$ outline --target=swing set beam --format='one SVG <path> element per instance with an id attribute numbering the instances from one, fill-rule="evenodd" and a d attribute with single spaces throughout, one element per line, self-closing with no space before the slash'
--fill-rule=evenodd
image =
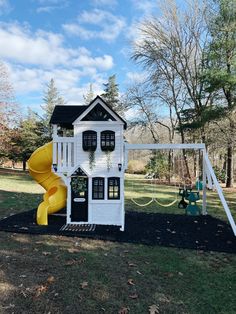
<path id="1" fill-rule="evenodd" d="M 195 149 L 193 150 L 205 149 L 205 144 L 200 143 L 196 144 L 188 143 L 190 144 L 131 144 L 125 143 L 125 149 L 128 150 L 159 150 L 157 149 L 163 150 L 168 149 L 166 150 L 175 149 Z"/>

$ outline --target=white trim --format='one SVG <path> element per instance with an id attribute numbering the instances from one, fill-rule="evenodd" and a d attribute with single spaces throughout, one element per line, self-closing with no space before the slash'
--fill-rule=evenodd
<path id="1" fill-rule="evenodd" d="M 84 168 L 79 165 L 75 165 L 77 166 L 74 166 L 71 170 L 67 172 L 68 177 L 71 177 L 75 171 L 79 168 L 85 173 L 87 177 L 91 177 L 91 173 L 90 175 L 85 169 L 84 171 Z"/>
<path id="2" fill-rule="evenodd" d="M 230 210 L 226 201 L 221 187 L 220 184 L 219 184 L 213 169 L 210 161 L 208 157 L 207 153 L 205 153 L 204 159 L 207 167 L 210 173 L 213 180 L 214 185 L 217 191 L 222 204 L 225 211 L 230 224 L 234 234 L 236 237 L 236 225 Z"/>
<path id="3" fill-rule="evenodd" d="M 202 200 L 202 214 L 205 215 L 207 214 L 207 203 L 206 186 L 207 177 L 206 174 L 206 166 L 205 159 L 206 151 L 204 148 L 203 153 L 203 159 L 202 164 L 203 162 L 202 166 L 203 168 L 202 187 L 203 191 Z M 199 185 L 199 182 L 198 183 Z"/>
<path id="4" fill-rule="evenodd" d="M 75 137 L 63 137 L 55 136 L 53 139 L 54 142 L 59 143 L 74 143 L 75 141 Z"/>
<path id="5" fill-rule="evenodd" d="M 120 231 L 124 231 L 125 225 L 125 209 L 124 204 L 125 206 L 124 184 L 124 177 L 123 175 L 120 179 L 120 192 L 121 208 L 121 224 Z"/>
<path id="6" fill-rule="evenodd" d="M 194 149 L 196 150 L 201 149 L 205 149 L 205 144 L 200 144 L 202 143 L 196 144 L 131 144 L 125 143 L 125 149 L 130 150 L 143 150 L 162 149 Z"/>
<path id="7" fill-rule="evenodd" d="M 76 120 L 72 123 L 73 125 L 76 124 L 82 120 L 97 104 L 99 104 L 117 121 L 123 122 L 121 123 L 124 124 L 124 122 L 112 111 L 110 109 L 103 101 L 101 98 L 96 98 L 92 104 L 90 104 L 90 105 Z M 103 124 L 108 122 L 110 121 L 101 121 Z M 83 123 L 87 121 L 83 121 L 82 121 Z M 96 121 L 92 121 L 90 122 L 95 122 Z M 111 121 L 114 122 L 116 121 Z M 91 121 L 88 121 L 89 122 Z"/>
<path id="8" fill-rule="evenodd" d="M 71 177 L 68 177 L 67 182 L 67 210 L 66 208 L 67 214 L 67 224 L 70 223 L 71 223 Z"/>
<path id="9" fill-rule="evenodd" d="M 55 124 L 52 125 L 53 131 L 53 135 L 52 133 L 53 139 L 56 137 L 57 137 L 57 125 Z"/>
<path id="10" fill-rule="evenodd" d="M 74 125 L 82 127 L 80 126 L 87 126 L 91 127 L 91 130 L 93 130 L 93 127 L 98 126 L 103 126 L 104 128 L 105 124 L 109 126 L 109 127 L 113 125 L 122 125 L 122 127 L 124 123 L 123 122 L 115 121 L 80 121 L 76 123 L 74 123 Z M 106 129 L 105 129 L 103 130 L 108 130 Z"/>

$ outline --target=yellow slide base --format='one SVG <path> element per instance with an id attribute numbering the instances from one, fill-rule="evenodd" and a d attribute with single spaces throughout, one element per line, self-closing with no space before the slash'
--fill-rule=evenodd
<path id="1" fill-rule="evenodd" d="M 40 225 L 48 225 L 48 211 L 49 203 L 47 202 L 43 202 L 38 206 L 36 220 L 37 220 L 37 224 Z"/>
<path id="2" fill-rule="evenodd" d="M 38 206 L 37 213 L 37 225 L 48 225 L 48 215 L 59 211 L 66 206 L 67 194 L 67 188 L 62 179 L 57 175 L 51 171 L 52 163 L 52 142 L 46 144 L 39 148 L 33 153 L 28 161 L 28 165 L 30 174 L 34 179 L 37 182 L 46 190 L 46 192 L 43 197 L 44 201 Z"/>

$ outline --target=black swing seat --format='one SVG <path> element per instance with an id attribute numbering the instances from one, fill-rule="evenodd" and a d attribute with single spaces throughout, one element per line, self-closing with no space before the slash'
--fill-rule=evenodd
<path id="1" fill-rule="evenodd" d="M 200 215 L 201 212 L 199 207 L 196 202 L 200 200 L 200 196 L 198 191 L 192 191 L 192 188 L 190 187 L 186 187 L 184 188 L 179 188 L 179 194 L 181 197 L 181 199 L 178 204 L 178 208 L 183 209 L 185 209 L 185 214 L 188 215 Z"/>
<path id="2" fill-rule="evenodd" d="M 188 206 L 188 202 L 185 201 L 185 197 L 187 200 L 187 198 L 190 194 L 192 190 L 192 188 L 190 187 L 185 187 L 183 188 L 179 188 L 179 194 L 181 197 L 181 199 L 178 204 L 178 208 L 180 209 L 184 209 Z"/>

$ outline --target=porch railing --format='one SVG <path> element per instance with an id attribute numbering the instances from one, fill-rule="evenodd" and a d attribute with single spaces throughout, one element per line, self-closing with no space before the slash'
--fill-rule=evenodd
<path id="1" fill-rule="evenodd" d="M 54 137 L 53 140 L 53 166 L 57 168 L 57 172 L 66 172 L 73 168 L 75 163 L 75 141 L 73 137 Z"/>

